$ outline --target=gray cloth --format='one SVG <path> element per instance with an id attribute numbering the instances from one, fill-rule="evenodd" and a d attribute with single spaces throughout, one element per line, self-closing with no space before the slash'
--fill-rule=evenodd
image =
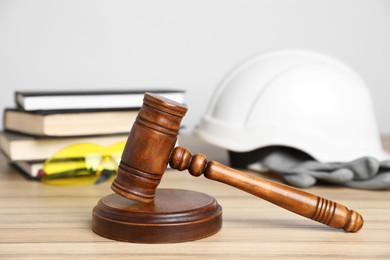
<path id="1" fill-rule="evenodd" d="M 265 155 L 256 163 L 248 166 L 248 168 L 254 170 L 259 169 L 260 166 L 281 174 L 284 180 L 290 185 L 301 188 L 306 188 L 315 185 L 318 181 L 322 181 L 335 184 L 361 189 L 377 190 L 390 189 L 390 161 L 384 161 L 380 162 L 374 158 L 370 157 L 363 157 L 346 163 L 336 162 L 325 163 L 302 157 L 293 150 L 280 148 L 281 149 L 274 149 L 269 153 Z"/>

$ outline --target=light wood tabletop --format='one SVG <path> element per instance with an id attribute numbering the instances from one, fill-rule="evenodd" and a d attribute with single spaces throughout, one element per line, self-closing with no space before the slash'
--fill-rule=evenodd
<path id="1" fill-rule="evenodd" d="M 0 259 L 151 259 L 214 258 L 235 259 L 244 258 L 267 259 L 312 259 L 321 258 L 344 259 L 350 258 L 367 259 L 390 259 L 390 191 L 365 191 L 333 186 L 319 186 L 305 190 L 343 204 L 361 213 L 366 221 L 363 227 L 358 233 L 346 233 L 307 219 L 294 214 L 235 188 L 200 177 L 192 177 L 188 173 L 169 170 L 164 176 L 159 188 L 175 188 L 199 191 L 214 196 L 223 209 L 223 226 L 220 232 L 210 237 L 197 241 L 172 244 L 137 244 L 113 241 L 95 234 L 91 229 L 92 209 L 102 197 L 112 193 L 109 183 L 85 187 L 60 187 L 45 185 L 35 181 L 27 180 L 0 155 Z M 205 153 L 209 158 L 226 163 L 227 159 L 225 151 L 196 142 L 183 142 L 193 151 Z M 248 171 L 249 174 L 260 174 Z"/>

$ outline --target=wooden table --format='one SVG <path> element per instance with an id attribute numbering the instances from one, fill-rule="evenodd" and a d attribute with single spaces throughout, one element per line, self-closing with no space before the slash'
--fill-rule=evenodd
<path id="1" fill-rule="evenodd" d="M 266 259 L 279 258 L 290 259 L 341 258 L 390 259 L 390 191 L 366 191 L 330 186 L 320 186 L 306 190 L 341 203 L 361 213 L 365 219 L 365 224 L 362 230 L 357 233 L 344 233 L 286 211 L 267 202 L 226 185 L 208 180 L 203 177 L 195 178 L 185 172 L 181 173 L 171 170 L 166 173 L 159 187 L 188 189 L 207 193 L 215 197 L 223 208 L 223 229 L 214 236 L 198 241 L 174 244 L 136 244 L 112 241 L 96 235 L 91 229 L 92 210 L 100 198 L 112 193 L 109 182 L 98 186 L 80 187 L 54 187 L 27 180 L 6 162 L 4 156 L 0 155 L 0 259 L 131 259 L 145 259 L 219 258 L 230 259 L 247 258 Z M 202 151 L 211 158 L 226 162 L 226 155 L 224 151 L 197 143 L 185 144 L 196 152 Z"/>

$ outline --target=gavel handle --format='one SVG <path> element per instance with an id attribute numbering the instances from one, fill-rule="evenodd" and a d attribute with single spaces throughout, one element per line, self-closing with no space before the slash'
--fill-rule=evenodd
<path id="1" fill-rule="evenodd" d="M 233 169 L 214 161 L 207 162 L 206 157 L 202 154 L 198 154 L 193 157 L 187 150 L 181 147 L 176 147 L 173 152 L 170 159 L 170 164 L 172 168 L 180 170 L 188 169 L 191 174 L 198 177 L 202 174 L 207 178 L 227 184 L 247 192 L 261 198 L 295 213 L 335 228 L 341 228 L 348 232 L 357 232 L 363 225 L 364 221 L 361 215 L 354 210 L 350 210 L 345 206 L 332 201 L 298 189 L 262 178 L 253 176 Z"/>

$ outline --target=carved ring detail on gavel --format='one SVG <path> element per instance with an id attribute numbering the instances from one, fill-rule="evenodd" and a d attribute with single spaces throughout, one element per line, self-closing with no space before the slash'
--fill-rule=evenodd
<path id="1" fill-rule="evenodd" d="M 362 226 L 364 222 L 362 216 L 355 211 L 335 202 L 317 196 L 279 183 L 240 172 L 214 161 L 208 162 L 204 155 L 198 154 L 193 157 L 187 150 L 181 147 L 174 147 L 177 140 L 181 121 L 188 109 L 183 105 L 150 93 L 145 93 L 144 103 L 132 128 L 127 141 L 118 170 L 118 174 L 111 187 L 118 194 L 128 199 L 140 202 L 149 203 L 154 201 L 156 189 L 169 162 L 172 168 L 180 170 L 188 169 L 191 175 L 198 176 L 203 174 L 206 178 L 221 182 L 232 186 L 264 199 L 279 206 L 303 216 L 336 228 L 341 228 L 348 232 L 357 232 Z"/>

